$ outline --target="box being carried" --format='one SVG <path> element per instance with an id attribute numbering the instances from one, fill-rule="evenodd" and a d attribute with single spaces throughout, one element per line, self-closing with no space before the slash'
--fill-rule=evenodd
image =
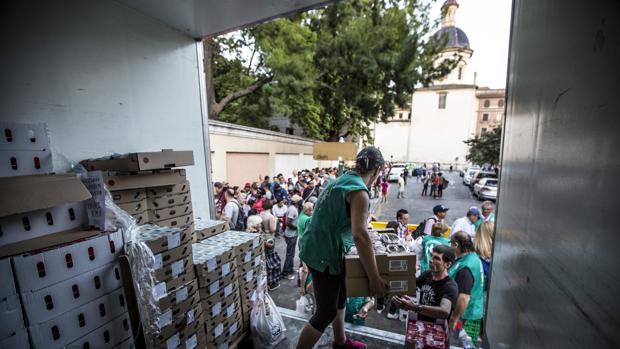
<path id="1" fill-rule="evenodd" d="M 80 162 L 87 170 L 92 171 L 99 170 L 114 171 L 133 172 L 151 170 L 169 169 L 184 166 L 190 166 L 194 164 L 193 155 L 193 151 L 175 151 L 166 149 L 159 152 L 143 152 L 131 153 L 103 158 L 97 159 L 91 159 Z"/>
<path id="2" fill-rule="evenodd" d="M 415 294 L 415 290 L 416 255 L 412 253 L 397 253 L 393 254 L 379 254 L 375 255 L 377 267 L 380 275 L 388 282 L 391 289 L 387 292 L 391 295 L 411 295 Z M 345 261 L 347 297 L 354 297 L 370 296 L 368 286 L 369 282 L 365 271 L 358 255 L 346 255 Z"/>

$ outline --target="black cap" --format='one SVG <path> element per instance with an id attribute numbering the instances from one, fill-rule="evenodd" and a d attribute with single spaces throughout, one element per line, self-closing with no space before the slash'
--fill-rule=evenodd
<path id="1" fill-rule="evenodd" d="M 433 213 L 436 214 L 442 212 L 446 212 L 450 209 L 442 205 L 436 205 L 433 209 Z"/>

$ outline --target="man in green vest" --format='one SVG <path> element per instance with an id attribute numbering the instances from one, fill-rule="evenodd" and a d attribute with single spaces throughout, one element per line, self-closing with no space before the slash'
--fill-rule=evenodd
<path id="1" fill-rule="evenodd" d="M 483 294 L 484 288 L 483 282 L 484 278 L 484 273 L 480 259 L 474 251 L 474 245 L 470 236 L 464 232 L 458 232 L 451 236 L 450 242 L 456 253 L 457 259 L 448 272 L 449 276 L 455 280 L 458 286 L 459 292 L 456 306 L 450 318 L 449 326 L 452 331 L 462 329 L 467 333 L 474 343 L 478 342 L 481 328 L 481 323 L 484 313 L 484 298 Z"/>
<path id="2" fill-rule="evenodd" d="M 344 257 L 354 243 L 369 281 L 370 296 L 383 297 L 389 288 L 387 282 L 379 276 L 371 240 L 367 230 L 367 222 L 370 199 L 368 188 L 378 178 L 384 166 L 384 160 L 380 151 L 374 147 L 366 147 L 357 154 L 355 169 L 340 176 L 323 190 L 316 203 L 312 218 L 308 222 L 304 233 L 301 238 L 300 259 L 308 266 L 312 279 L 316 303 L 316 312 L 302 330 L 297 345 L 297 349 L 311 349 L 317 343 L 327 326 L 331 323 L 334 334 L 333 348 L 362 349 L 366 348 L 365 343 L 346 338 L 344 330 L 346 295 Z"/>

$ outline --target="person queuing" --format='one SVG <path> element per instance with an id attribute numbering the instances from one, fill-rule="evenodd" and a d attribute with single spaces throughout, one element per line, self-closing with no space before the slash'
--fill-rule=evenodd
<path id="1" fill-rule="evenodd" d="M 383 178 L 382 182 L 381 183 L 381 198 L 380 202 L 382 203 L 386 203 L 387 201 L 387 199 L 389 184 L 386 178 Z"/>
<path id="2" fill-rule="evenodd" d="M 277 221 L 276 233 L 276 237 L 280 237 L 285 229 L 286 223 L 286 216 L 288 209 L 284 202 L 284 198 L 280 198 L 277 202 L 275 206 L 272 207 L 272 214 L 276 217 Z"/>
<path id="3" fill-rule="evenodd" d="M 495 216 L 493 212 L 494 208 L 493 203 L 490 201 L 484 201 L 481 206 L 481 212 L 482 214 L 478 220 L 475 224 L 475 229 L 477 230 L 480 225 L 484 222 L 490 221 L 493 222 L 495 221 Z"/>
<path id="4" fill-rule="evenodd" d="M 431 181 L 429 176 L 428 176 L 426 172 L 424 172 L 424 174 L 422 176 L 422 181 L 423 189 L 421 195 L 422 196 L 427 196 L 428 194 L 428 189 L 430 181 Z"/>
<path id="5" fill-rule="evenodd" d="M 482 223 L 476 232 L 476 237 L 474 241 L 474 246 L 476 254 L 480 257 L 485 277 L 485 290 L 489 282 L 487 282 L 490 268 L 490 264 L 492 259 L 493 241 L 495 224 L 491 221 L 486 222 Z"/>
<path id="6" fill-rule="evenodd" d="M 449 246 L 443 245 L 437 245 L 432 250 L 431 257 L 429 263 L 429 270 L 420 274 L 416 279 L 416 287 L 419 291 L 420 296 L 417 305 L 413 298 L 407 295 L 400 297 L 393 297 L 392 302 L 399 308 L 416 312 L 419 320 L 425 321 L 434 322 L 438 319 L 448 319 L 454 310 L 457 303 L 458 295 L 458 290 L 457 283 L 449 276 L 448 271 L 453 264 L 456 258 L 454 249 Z"/>
<path id="7" fill-rule="evenodd" d="M 454 222 L 451 228 L 451 235 L 457 232 L 462 231 L 466 233 L 474 240 L 476 233 L 476 229 L 475 224 L 481 216 L 480 210 L 476 207 L 470 207 L 465 216 L 458 219 Z"/>
<path id="8" fill-rule="evenodd" d="M 398 180 L 398 189 L 397 198 L 405 198 L 404 191 L 405 193 L 405 184 L 406 184 L 403 173 L 401 173 Z"/>
<path id="9" fill-rule="evenodd" d="M 464 232 L 457 232 L 450 238 L 451 245 L 455 250 L 457 259 L 448 271 L 449 276 L 455 280 L 458 286 L 459 295 L 456 306 L 450 318 L 449 327 L 452 330 L 464 330 L 474 343 L 478 342 L 479 338 L 484 310 L 483 292 L 484 274 L 481 261 L 474 251 L 474 245 L 470 236 Z"/>
<path id="10" fill-rule="evenodd" d="M 437 205 L 433 207 L 433 216 L 428 218 L 425 222 L 424 231 L 424 235 L 431 235 L 433 225 L 437 223 L 444 223 L 444 219 L 446 218 L 449 208 L 442 205 Z"/>
<path id="11" fill-rule="evenodd" d="M 285 215 L 286 225 L 284 232 L 284 234 L 286 245 L 286 255 L 282 273 L 283 277 L 291 280 L 295 279 L 296 275 L 294 271 L 294 262 L 296 246 L 297 246 L 298 234 L 297 230 L 298 228 L 299 208 L 302 198 L 295 194 L 291 199 L 291 203 L 288 208 Z"/>
<path id="12" fill-rule="evenodd" d="M 382 153 L 376 147 L 366 147 L 358 153 L 354 170 L 346 172 L 324 191 L 317 201 L 313 215 L 301 239 L 300 259 L 306 263 L 312 276 L 316 305 L 316 312 L 302 330 L 297 343 L 299 349 L 310 349 L 317 343 L 327 326 L 331 323 L 334 334 L 333 348 L 367 348 L 364 343 L 347 338 L 344 331 L 346 296 L 344 257 L 354 243 L 368 277 L 370 295 L 377 297 L 383 297 L 389 288 L 387 282 L 379 275 L 370 237 L 367 228 L 368 211 L 370 199 L 368 189 L 379 175 L 384 163 Z"/>
<path id="13" fill-rule="evenodd" d="M 421 247 L 421 254 L 420 269 L 422 273 L 428 271 L 431 254 L 435 246 L 442 245 L 450 245 L 450 240 L 449 240 L 443 236 L 448 230 L 448 226 L 442 223 L 436 223 L 432 225 L 431 235 L 427 235 L 423 237 Z"/>

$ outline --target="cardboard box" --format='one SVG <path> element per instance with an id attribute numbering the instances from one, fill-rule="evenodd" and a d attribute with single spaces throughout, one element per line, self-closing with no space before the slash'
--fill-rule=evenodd
<path id="1" fill-rule="evenodd" d="M 210 295 L 204 291 L 206 289 L 199 289 L 201 298 L 201 301 L 204 305 L 206 302 L 206 307 L 209 308 L 217 303 L 226 299 L 232 295 L 234 295 L 239 292 L 239 285 L 236 279 L 232 282 L 222 287 L 221 286 L 219 291 L 215 295 Z"/>
<path id="2" fill-rule="evenodd" d="M 415 275 L 416 269 L 416 255 L 413 253 L 400 253 L 396 254 L 379 254 L 375 255 L 378 270 L 380 275 L 401 276 Z M 345 258 L 345 264 L 346 276 L 352 278 L 359 278 L 366 277 L 366 273 L 362 265 L 358 255 L 347 255 Z"/>
<path id="3" fill-rule="evenodd" d="M 30 348 L 29 340 L 28 334 L 26 328 L 22 328 L 19 332 L 14 335 L 1 340 L 0 341 L 0 348 L 4 349 L 21 348 Z"/>
<path id="4" fill-rule="evenodd" d="M 207 332 L 213 331 L 218 324 L 222 323 L 240 313 L 241 313 L 241 301 L 239 295 L 235 294 L 236 295 L 227 302 L 218 303 L 218 308 L 211 308 L 211 310 L 205 313 L 206 317 L 205 326 Z"/>
<path id="5" fill-rule="evenodd" d="M 41 151 L 27 150 L 0 150 L 0 177 L 22 176 L 46 174 L 53 172 L 52 154 L 50 150 Z"/>
<path id="6" fill-rule="evenodd" d="M 75 242 L 96 237 L 102 235 L 101 231 L 95 230 L 89 231 L 74 231 L 62 232 L 44 236 L 33 239 L 23 241 L 0 247 L 0 258 L 14 256 L 29 252 L 32 253 L 40 251 L 44 249 L 48 249 Z"/>
<path id="7" fill-rule="evenodd" d="M 193 324 L 179 331 L 164 341 L 149 346 L 155 349 L 170 349 L 181 348 L 185 349 L 202 348 L 207 348 L 206 338 L 204 330 L 204 323 L 203 319 L 197 319 Z"/>
<path id="8" fill-rule="evenodd" d="M 172 185 L 164 186 L 152 187 L 146 188 L 146 193 L 149 198 L 155 198 L 159 197 L 179 194 L 186 193 L 190 191 L 190 186 L 188 180 L 187 182 Z"/>
<path id="9" fill-rule="evenodd" d="M 21 294 L 22 304 L 29 324 L 36 324 L 45 322 L 65 312 L 78 307 L 112 292 L 122 287 L 121 272 L 117 263 L 113 262 L 91 271 L 76 276 L 36 291 L 25 292 Z"/>
<path id="10" fill-rule="evenodd" d="M 141 199 L 143 200 L 138 201 L 122 203 L 118 203 L 117 206 L 125 211 L 129 214 L 132 215 L 136 215 L 145 212 L 147 212 L 147 202 L 146 198 Z"/>
<path id="11" fill-rule="evenodd" d="M 208 279 L 198 274 L 199 293 L 200 292 L 202 298 L 206 298 L 215 294 L 222 289 L 234 281 L 238 279 L 238 273 L 236 268 L 232 268 L 227 270 L 222 268 L 222 272 Z"/>
<path id="12" fill-rule="evenodd" d="M 183 246 L 191 242 L 192 234 L 187 232 L 187 231 L 176 228 L 166 227 L 151 225 L 144 225 L 139 227 L 136 236 L 137 241 L 145 243 L 154 255 L 165 251 L 169 251 L 178 247 Z"/>
<path id="13" fill-rule="evenodd" d="M 153 221 L 152 224 L 155 224 L 159 226 L 166 227 L 175 227 L 183 229 L 191 226 L 191 234 L 189 237 L 190 240 L 193 240 L 193 216 L 190 212 L 190 214 L 169 219 L 166 219 L 157 221 Z"/>
<path id="14" fill-rule="evenodd" d="M 318 160 L 335 160 L 352 161 L 356 159 L 357 152 L 355 143 L 349 142 L 344 143 L 336 142 L 321 142 L 313 144 L 313 159 Z"/>
<path id="15" fill-rule="evenodd" d="M 34 348 L 40 348 L 61 347 L 73 342 L 127 312 L 127 303 L 122 288 L 111 293 L 65 313 L 53 319 L 41 324 L 32 325 L 28 327 L 32 343 Z"/>
<path id="16" fill-rule="evenodd" d="M 176 206 L 191 203 L 191 193 L 189 192 L 182 193 L 169 195 L 158 197 L 147 197 L 147 203 L 149 210 L 156 210 Z"/>
<path id="17" fill-rule="evenodd" d="M 248 250 L 238 255 L 237 256 L 238 264 L 241 265 L 251 263 L 255 266 L 259 266 L 263 260 L 263 256 L 264 252 L 263 244 L 260 244 L 259 248 Z"/>
<path id="18" fill-rule="evenodd" d="M 168 220 L 179 217 L 187 215 L 192 213 L 192 206 L 191 202 L 186 204 L 169 207 L 153 210 L 149 210 L 149 219 L 154 222 L 158 222 L 164 220 Z"/>
<path id="19" fill-rule="evenodd" d="M 190 283 L 182 285 L 170 291 L 166 297 L 159 299 L 158 304 L 160 309 L 166 309 L 180 304 L 184 302 L 192 296 L 198 293 L 198 283 L 196 279 L 193 279 Z"/>
<path id="20" fill-rule="evenodd" d="M 35 253 L 12 257 L 15 274 L 19 287 L 19 292 L 23 293 L 42 289 L 55 283 L 74 277 L 115 261 L 121 253 L 123 248 L 123 241 L 121 232 L 99 234 L 95 237 Z"/>
<path id="21" fill-rule="evenodd" d="M 258 267 L 249 267 L 253 264 L 252 263 L 248 263 L 248 267 L 244 268 L 242 271 L 238 272 L 238 276 L 240 285 L 244 285 L 253 281 L 258 277 L 260 270 L 260 266 Z"/>
<path id="22" fill-rule="evenodd" d="M 137 189 L 124 190 L 114 191 L 110 191 L 113 200 L 117 205 L 125 203 L 140 201 L 146 198 L 146 189 L 142 188 Z"/>
<path id="23" fill-rule="evenodd" d="M 155 334 L 145 334 L 148 336 L 154 336 L 156 342 L 161 342 L 172 336 L 182 330 L 195 324 L 198 319 L 202 320 L 200 324 L 202 326 L 203 319 L 202 315 L 203 311 L 199 302 L 188 309 L 179 309 L 176 313 L 171 309 L 162 312 L 158 319 L 158 323 L 160 327 L 159 333 Z"/>
<path id="24" fill-rule="evenodd" d="M 58 206 L 35 211 L 7 216 L 0 218 L 0 228 L 3 232 L 0 236 L 0 245 L 4 246 L 15 243 L 61 232 L 73 230 L 79 230 L 88 225 L 88 217 L 84 202 L 76 202 L 62 204 Z"/>
<path id="25" fill-rule="evenodd" d="M 41 151 L 50 149 L 49 140 L 47 132 L 47 128 L 45 123 L 23 123 L 2 121 L 0 124 L 0 128 L 3 133 L 1 138 L 0 136 L 0 150 L 37 150 Z"/>
<path id="26" fill-rule="evenodd" d="M 201 268 L 196 268 L 196 272 L 198 279 L 199 283 L 199 287 L 206 287 L 212 283 L 219 280 L 221 284 L 230 278 L 230 274 L 235 274 L 235 277 L 238 277 L 237 272 L 237 267 L 236 260 L 234 259 L 229 262 L 224 263 L 213 271 L 209 273 L 205 272 L 205 269 Z"/>
<path id="27" fill-rule="evenodd" d="M 416 279 L 415 274 L 407 276 L 395 276 L 381 275 L 388 283 L 390 287 L 388 294 L 393 296 L 396 295 L 400 296 L 403 295 L 415 295 L 416 289 Z M 347 297 L 366 297 L 371 296 L 368 286 L 369 282 L 366 277 L 360 278 L 353 278 L 347 277 L 345 280 L 347 293 Z"/>
<path id="28" fill-rule="evenodd" d="M 192 150 L 186 151 L 176 151 L 165 149 L 160 152 L 141 152 L 124 154 L 113 158 L 92 159 L 84 160 L 80 163 L 89 171 L 101 170 L 110 171 L 119 171 L 130 172 L 151 170 L 168 169 L 177 167 L 194 165 L 193 154 Z"/>
<path id="29" fill-rule="evenodd" d="M 207 343 L 223 340 L 228 341 L 236 339 L 236 335 L 241 331 L 242 327 L 242 318 L 240 312 L 236 312 L 232 317 L 224 321 L 219 323 L 211 330 L 207 329 L 206 334 L 207 339 Z"/>
<path id="30" fill-rule="evenodd" d="M 186 272 L 193 269 L 192 256 L 187 256 L 183 258 L 162 266 L 159 268 L 154 270 L 154 276 L 159 282 L 173 279 Z"/>
<path id="31" fill-rule="evenodd" d="M 186 182 L 186 170 L 178 169 L 176 170 L 159 171 L 155 173 L 144 173 L 125 175 L 120 175 L 113 172 L 104 173 L 104 182 L 109 191 L 113 191 L 135 189 L 151 187 L 172 185 Z"/>
<path id="32" fill-rule="evenodd" d="M 149 211 L 145 211 L 140 213 L 131 215 L 134 219 L 137 225 L 149 224 L 150 222 L 148 212 Z"/>
<path id="33" fill-rule="evenodd" d="M 136 349 L 137 347 L 133 337 L 129 337 L 129 338 L 117 345 L 112 348 L 113 349 Z"/>
<path id="34" fill-rule="evenodd" d="M 194 270 L 190 268 L 187 272 L 180 275 L 173 279 L 168 280 L 157 283 L 153 288 L 154 298 L 159 301 L 160 300 L 170 296 L 175 290 L 182 286 L 191 282 L 196 279 L 196 275 Z"/>
<path id="35" fill-rule="evenodd" d="M 195 243 L 192 246 L 192 251 L 194 263 L 198 274 L 206 274 L 214 272 L 224 264 L 229 263 L 236 260 L 235 256 L 235 252 L 233 248 L 229 246 L 219 246 L 211 244 Z"/>
<path id="36" fill-rule="evenodd" d="M 201 241 L 221 233 L 228 230 L 228 225 L 223 221 L 210 220 L 206 220 L 199 218 L 195 218 L 194 224 L 195 228 L 194 239 L 195 242 Z"/>
<path id="37" fill-rule="evenodd" d="M 0 260 L 0 301 L 6 300 L 9 296 L 14 295 L 17 293 L 16 287 L 15 286 L 13 273 L 11 265 L 10 259 L 4 258 Z"/>
<path id="38" fill-rule="evenodd" d="M 3 326 L 0 326 L 0 340 L 3 340 L 12 336 L 15 336 L 25 328 L 19 299 L 18 295 L 14 294 L 1 301 L 0 302 L 0 322 Z"/>
<path id="39" fill-rule="evenodd" d="M 234 292 L 227 297 L 214 303 L 210 304 L 204 300 L 202 303 L 202 307 L 204 311 L 205 317 L 205 322 L 213 321 L 210 319 L 214 319 L 219 317 L 223 314 L 225 314 L 225 318 L 229 318 L 238 309 L 236 304 L 241 305 L 241 298 L 239 292 Z"/>
<path id="40" fill-rule="evenodd" d="M 161 269 L 165 265 L 171 264 L 173 262 L 178 261 L 187 257 L 190 257 L 192 250 L 191 241 L 180 246 L 154 255 L 155 260 L 154 269 Z"/>
<path id="41" fill-rule="evenodd" d="M 80 180 L 75 174 L 62 174 L 58 175 L 42 175 L 4 178 L 0 178 L 0 217 L 39 210 L 54 207 L 62 204 L 74 202 L 80 202 L 91 198 L 91 194 Z"/>
<path id="42" fill-rule="evenodd" d="M 67 347 L 70 348 L 116 348 L 131 349 L 133 342 L 131 335 L 130 319 L 128 314 L 124 313 L 109 322 L 89 333 L 70 343 Z"/>

